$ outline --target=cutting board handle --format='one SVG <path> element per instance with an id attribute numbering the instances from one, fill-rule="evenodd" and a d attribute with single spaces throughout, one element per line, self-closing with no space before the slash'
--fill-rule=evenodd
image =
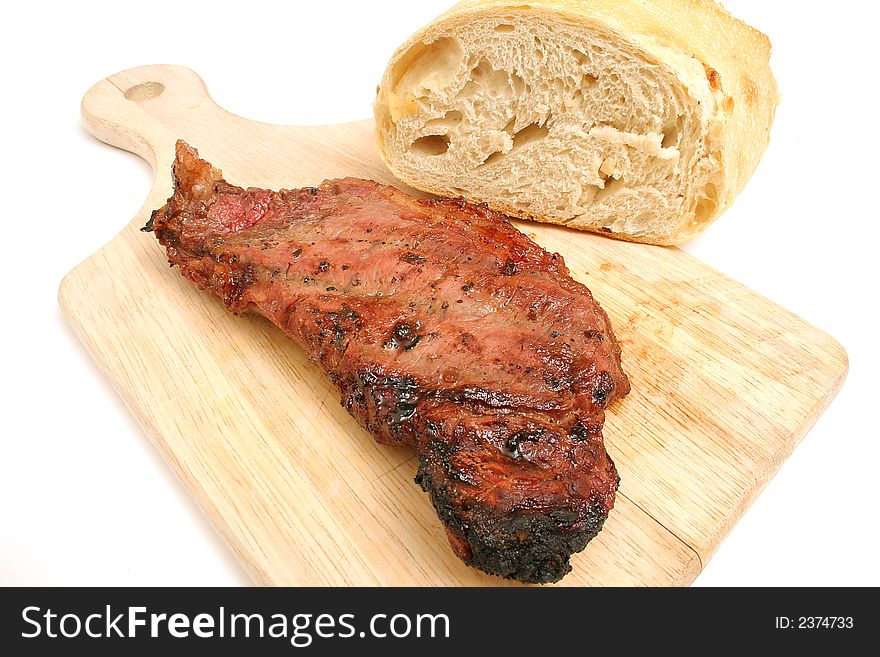
<path id="1" fill-rule="evenodd" d="M 210 97 L 203 81 L 195 72 L 185 67 L 169 65 L 150 65 L 129 69 L 105 78 L 93 86 L 84 96 L 81 105 L 82 118 L 88 131 L 101 141 L 134 153 L 145 159 L 155 171 L 169 169 L 173 158 L 174 144 L 179 135 L 179 121 L 182 107 L 187 109 L 190 116 L 197 118 L 200 110 L 212 114 L 220 110 Z"/>

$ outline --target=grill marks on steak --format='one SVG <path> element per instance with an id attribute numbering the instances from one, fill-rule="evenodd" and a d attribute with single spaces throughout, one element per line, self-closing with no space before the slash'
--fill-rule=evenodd
<path id="1" fill-rule="evenodd" d="M 601 440 L 605 406 L 629 392 L 629 383 L 621 368 L 619 348 L 606 316 L 587 288 L 571 279 L 561 257 L 545 252 L 496 212 L 455 200 L 418 201 L 391 187 L 356 179 L 328 181 L 316 188 L 275 191 L 234 187 L 184 142 L 178 142 L 174 172 L 175 192 L 164 207 L 154 212 L 148 225 L 186 278 L 221 298 L 230 311 L 263 314 L 299 343 L 322 367 L 341 394 L 342 403 L 380 443 L 414 445 L 420 464 L 416 480 L 430 495 L 455 553 L 469 564 L 491 573 L 528 582 L 554 582 L 570 571 L 569 558 L 598 533 L 613 504 L 619 476 Z"/>

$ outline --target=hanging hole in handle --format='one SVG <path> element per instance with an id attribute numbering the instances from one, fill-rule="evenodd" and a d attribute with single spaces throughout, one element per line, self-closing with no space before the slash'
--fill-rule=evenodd
<path id="1" fill-rule="evenodd" d="M 157 97 L 163 93 L 165 89 L 164 84 L 154 81 L 150 81 L 130 87 L 124 94 L 126 99 L 135 102 L 143 102 Z"/>

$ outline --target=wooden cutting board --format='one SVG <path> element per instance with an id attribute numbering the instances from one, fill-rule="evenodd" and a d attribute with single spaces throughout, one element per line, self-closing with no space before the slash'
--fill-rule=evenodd
<path id="1" fill-rule="evenodd" d="M 235 184 L 274 188 L 316 185 L 326 178 L 356 176 L 396 184 L 374 150 L 371 121 L 321 127 L 281 127 L 249 121 L 218 108 L 195 72 L 175 66 L 148 66 L 125 71 L 102 80 L 85 95 L 82 107 L 86 126 L 99 139 L 145 157 L 156 171 L 155 184 L 141 211 L 115 239 L 68 274 L 60 286 L 59 301 L 72 326 L 175 472 L 257 583 L 276 585 L 493 585 L 510 583 L 469 568 L 453 556 L 427 496 L 413 483 L 417 460 L 409 449 L 378 446 L 339 405 L 336 392 L 303 352 L 264 319 L 229 315 L 215 299 L 191 286 L 169 265 L 155 238 L 137 231 L 169 194 L 174 141 L 180 136 L 194 146 Z M 547 249 L 563 254 L 575 278 L 587 284 L 610 315 L 633 386 L 632 394 L 609 412 L 604 436 L 622 477 L 617 503 L 600 535 L 573 562 L 566 585 L 683 585 L 691 582 L 738 519 L 836 394 L 847 373 L 847 356 L 839 344 L 822 331 L 679 250 L 631 244 L 561 228 L 522 222 L 517 225 Z"/>

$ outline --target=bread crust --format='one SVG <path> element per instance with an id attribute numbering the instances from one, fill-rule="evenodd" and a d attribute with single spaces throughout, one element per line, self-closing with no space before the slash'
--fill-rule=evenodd
<path id="1" fill-rule="evenodd" d="M 470 201 L 484 202 L 494 209 L 516 217 L 566 225 L 607 234 L 619 239 L 665 245 L 680 244 L 698 235 L 731 204 L 755 170 L 767 146 L 778 99 L 776 83 L 769 66 L 771 44 L 765 35 L 734 17 L 713 0 L 532 0 L 464 0 L 414 34 L 394 53 L 379 86 L 375 105 L 378 151 L 392 172 L 407 184 L 433 194 L 448 195 L 448 191 L 400 168 L 391 151 L 383 126 L 388 124 L 393 72 L 414 45 L 432 42 L 443 34 L 453 33 L 475 19 L 497 15 L 499 19 L 514 12 L 529 12 L 536 20 L 565 21 L 584 26 L 599 27 L 639 50 L 647 60 L 657 62 L 669 70 L 700 107 L 705 140 L 717 166 L 706 186 L 711 200 L 664 234 L 613 232 L 573 220 L 561 221 L 556 217 L 522 209 L 500 198 L 471 196 L 466 189 L 462 195 Z M 694 59 L 703 66 L 695 68 Z"/>

